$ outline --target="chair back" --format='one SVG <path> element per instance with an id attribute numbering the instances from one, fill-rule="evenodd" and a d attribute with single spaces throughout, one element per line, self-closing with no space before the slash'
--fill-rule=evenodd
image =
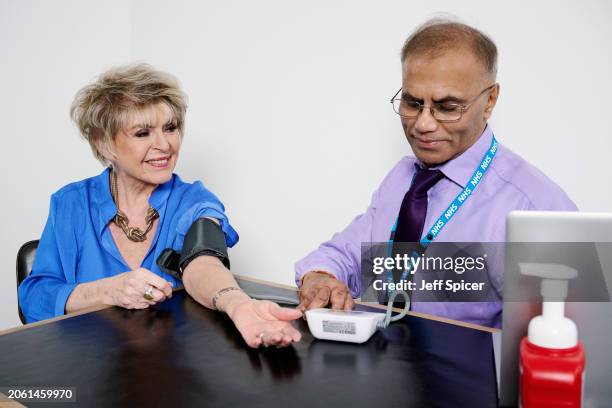
<path id="1" fill-rule="evenodd" d="M 32 240 L 22 245 L 19 250 L 17 256 L 16 274 L 17 282 L 17 289 L 19 286 L 31 272 L 35 257 L 36 251 L 40 240 Z M 22 312 L 18 301 L 18 310 L 20 319 L 25 325 L 25 318 Z"/>

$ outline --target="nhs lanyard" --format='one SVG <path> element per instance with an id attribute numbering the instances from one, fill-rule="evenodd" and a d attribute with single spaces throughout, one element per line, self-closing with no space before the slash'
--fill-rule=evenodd
<path id="1" fill-rule="evenodd" d="M 421 238 L 420 243 L 424 250 L 431 243 L 444 227 L 453 217 L 471 195 L 482 179 L 495 156 L 498 149 L 498 142 L 493 134 L 490 147 L 475 170 L 466 186 L 455 198 L 446 209 L 439 217 L 427 233 Z M 398 216 L 392 229 L 390 238 L 388 242 L 388 256 L 392 257 L 392 246 L 399 217 Z M 409 267 L 401 274 L 401 280 L 406 280 L 412 268 L 412 263 L 409 263 Z M 387 271 L 387 279 L 388 283 L 393 283 L 393 275 L 391 271 Z M 391 290 L 388 288 L 388 295 L 391 296 Z"/>

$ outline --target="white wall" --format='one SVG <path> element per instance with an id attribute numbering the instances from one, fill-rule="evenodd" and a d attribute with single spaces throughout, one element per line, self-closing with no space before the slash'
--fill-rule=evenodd
<path id="1" fill-rule="evenodd" d="M 177 171 L 187 180 L 200 179 L 223 200 L 242 240 L 232 252 L 233 271 L 291 284 L 294 262 L 348 222 L 367 206 L 372 191 L 395 161 L 410 151 L 388 100 L 401 85 L 399 52 L 404 39 L 414 27 L 441 10 L 450 13 L 490 34 L 500 48 L 499 78 L 503 90 L 492 122 L 498 139 L 538 166 L 561 185 L 584 211 L 611 211 L 612 192 L 607 183 L 612 165 L 605 155 L 612 147 L 607 117 L 612 93 L 611 4 L 605 1 L 565 2 L 345 1 L 228 1 L 222 2 L 134 0 L 130 3 L 70 2 L 5 2 L 0 7 L 0 49 L 10 60 L 0 68 L 10 78 L 8 92 L 0 102 L 9 136 L 5 140 L 11 177 L 3 178 L 2 272 L 0 280 L 0 328 L 17 324 L 15 309 L 14 256 L 20 243 L 39 236 L 45 221 L 49 194 L 64 184 L 99 172 L 99 167 L 68 121 L 67 111 L 74 91 L 108 66 L 133 60 L 147 61 L 178 76 L 190 98 L 186 137 Z"/>
<path id="2" fill-rule="evenodd" d="M 131 3 L 123 1 L 41 1 L 5 0 L 0 2 L 0 75 L 2 86 L 0 109 L 2 128 L 2 175 L 0 183 L 2 214 L 0 257 L 0 329 L 20 324 L 17 313 L 15 270 L 16 253 L 21 244 L 29 240 L 39 238 L 47 218 L 50 194 L 69 182 L 100 172 L 100 165 L 93 159 L 87 144 L 80 139 L 69 118 L 69 106 L 76 91 L 108 67 L 129 61 L 131 53 Z"/>

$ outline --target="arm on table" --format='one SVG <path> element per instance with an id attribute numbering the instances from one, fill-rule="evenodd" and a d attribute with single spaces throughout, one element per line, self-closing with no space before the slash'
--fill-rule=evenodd
<path id="1" fill-rule="evenodd" d="M 172 286 L 169 282 L 145 268 L 140 268 L 111 277 L 90 282 L 78 284 L 73 290 L 66 302 L 65 308 L 66 314 L 94 306 L 105 305 L 117 306 L 129 309 L 143 309 L 160 302 L 172 296 Z M 149 284 L 152 288 L 151 300 L 144 299 L 144 293 Z"/>
<path id="2" fill-rule="evenodd" d="M 298 307 L 302 310 L 330 306 L 334 309 L 350 310 L 354 308 L 353 297 L 359 297 L 361 293 L 361 243 L 371 241 L 373 221 L 378 201 L 378 189 L 372 195 L 371 202 L 365 213 L 358 216 L 341 232 L 335 234 L 332 239 L 320 245 L 318 249 L 296 263 L 296 282 L 300 288 L 300 303 Z"/>
<path id="3" fill-rule="evenodd" d="M 255 347 L 273 345 L 283 347 L 300 340 L 301 336 L 300 332 L 293 327 L 289 322 L 303 316 L 299 310 L 283 308 L 273 302 L 254 300 L 241 290 L 234 290 L 220 293 L 221 289 L 239 286 L 230 271 L 224 266 L 218 258 L 206 255 L 202 255 L 190 262 L 184 272 L 183 277 L 183 283 L 187 292 L 199 303 L 213 310 L 213 299 L 217 295 L 216 305 L 217 309 L 226 313 L 231 318 L 247 344 L 251 347 Z"/>

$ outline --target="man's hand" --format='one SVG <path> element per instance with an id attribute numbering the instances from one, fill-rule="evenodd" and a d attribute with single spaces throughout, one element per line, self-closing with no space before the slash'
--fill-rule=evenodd
<path id="1" fill-rule="evenodd" d="M 303 311 L 310 309 L 327 307 L 330 303 L 333 309 L 344 310 L 352 310 L 355 305 L 350 292 L 348 288 L 345 284 L 326 272 L 316 271 L 312 271 L 305 274 L 302 280 L 302 285 L 299 292 L 300 303 L 297 308 Z"/>

